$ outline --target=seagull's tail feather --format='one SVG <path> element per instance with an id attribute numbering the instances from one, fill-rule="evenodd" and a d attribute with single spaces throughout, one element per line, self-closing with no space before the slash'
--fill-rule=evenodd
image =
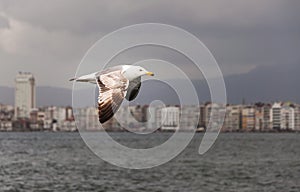
<path id="1" fill-rule="evenodd" d="M 70 79 L 68 80 L 70 81 L 76 81 L 78 79 L 75 77 Z"/>
<path id="2" fill-rule="evenodd" d="M 96 79 L 95 74 L 97 73 L 93 73 L 91 74 L 85 75 L 78 77 L 71 78 L 69 81 L 84 82 L 89 82 L 94 84 L 96 83 Z"/>

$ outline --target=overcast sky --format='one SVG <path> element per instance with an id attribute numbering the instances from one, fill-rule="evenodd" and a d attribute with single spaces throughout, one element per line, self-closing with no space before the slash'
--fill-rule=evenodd
<path id="1" fill-rule="evenodd" d="M 246 80 L 252 81 L 256 79 L 256 74 L 267 79 L 278 78 L 272 75 L 273 71 L 277 72 L 283 69 L 289 69 L 293 73 L 300 68 L 300 0 L 249 0 L 245 1 L 235 0 L 186 1 L 178 0 L 154 0 L 148 1 L 126 0 L 119 1 L 103 0 L 99 1 L 55 0 L 50 1 L 30 0 L 23 1 L 11 0 L 0 0 L 0 86 L 14 86 L 13 78 L 18 71 L 31 71 L 36 77 L 38 85 L 71 88 L 71 84 L 67 80 L 74 75 L 77 67 L 85 53 L 98 39 L 115 30 L 128 25 L 147 22 L 163 23 L 178 26 L 197 36 L 210 50 L 215 57 L 222 71 L 226 78 L 247 76 Z M 290 87 L 299 87 L 300 75 L 290 83 Z M 291 74 L 282 72 L 280 78 L 288 79 Z M 267 86 L 275 87 L 270 80 Z"/>

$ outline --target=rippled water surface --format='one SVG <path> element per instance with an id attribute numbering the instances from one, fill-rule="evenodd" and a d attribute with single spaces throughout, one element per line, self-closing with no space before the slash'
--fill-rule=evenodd
<path id="1" fill-rule="evenodd" d="M 126 191 L 130 192 L 135 191 L 232 191 L 240 192 L 247 191 L 265 191 L 269 192 L 274 191 L 300 191 L 300 134 L 255 134 L 251 133 L 245 134 L 237 133 L 221 134 L 213 148 L 203 156 L 196 154 L 203 134 L 196 134 L 193 140 L 185 151 L 168 163 L 155 168 L 144 170 L 130 170 L 116 167 L 103 161 L 93 154 L 86 146 L 78 133 L 41 133 L 0 133 L 0 191 Z M 121 143 L 139 147 L 147 141 L 152 143 L 160 143 L 168 138 L 172 133 L 156 133 L 146 138 L 141 139 L 129 133 L 112 133 Z"/>

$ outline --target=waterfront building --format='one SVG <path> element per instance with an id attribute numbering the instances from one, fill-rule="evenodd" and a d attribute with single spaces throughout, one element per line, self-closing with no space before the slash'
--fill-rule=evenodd
<path id="1" fill-rule="evenodd" d="M 295 112 L 294 110 L 295 114 L 295 129 L 296 131 L 300 131 L 300 105 L 298 104 L 294 104 L 294 108 Z"/>
<path id="2" fill-rule="evenodd" d="M 271 106 L 272 108 L 271 104 L 264 104 L 263 109 L 263 115 L 262 130 L 264 131 L 268 131 L 272 129 L 271 122 Z"/>
<path id="3" fill-rule="evenodd" d="M 277 102 L 273 104 L 271 112 L 271 121 L 273 129 L 278 130 L 295 130 L 295 125 L 298 124 L 298 116 L 295 117 L 295 107 L 294 105 L 290 103 L 285 103 Z M 298 112 L 298 109 L 296 109 L 296 112 Z"/>
<path id="4" fill-rule="evenodd" d="M 255 110 L 255 130 L 258 131 L 262 131 L 264 126 L 264 105 L 266 104 L 258 102 L 260 103 L 256 103 L 254 104 Z"/>
<path id="5" fill-rule="evenodd" d="M 0 131 L 12 131 L 12 121 L 4 120 L 0 120 Z"/>
<path id="6" fill-rule="evenodd" d="M 87 123 L 86 121 L 87 117 L 87 113 L 88 107 L 86 108 L 78 108 L 74 109 L 74 114 L 76 114 L 76 119 L 75 117 L 76 125 L 78 130 L 84 130 L 88 129 Z M 57 130 L 57 124 L 54 124 L 53 127 L 53 129 Z M 91 107 L 94 109 L 96 108 Z"/>
<path id="7" fill-rule="evenodd" d="M 157 115 L 156 111 L 160 108 L 157 106 L 149 106 L 147 112 L 146 117 L 147 115 L 147 126 L 146 124 L 147 129 L 152 130 L 159 128 L 157 126 L 157 116 L 155 115 Z"/>
<path id="8" fill-rule="evenodd" d="M 0 131 L 11 131 L 12 129 L 12 122 L 14 114 L 14 110 L 13 106 L 8 105 L 4 105 L 0 104 Z"/>
<path id="9" fill-rule="evenodd" d="M 13 106 L 8 105 L 4 105 L 0 104 L 0 121 L 12 121 L 14 114 L 14 110 Z"/>
<path id="10" fill-rule="evenodd" d="M 279 127 L 283 130 L 295 130 L 295 112 L 294 105 L 293 105 L 289 103 L 285 103 L 282 105 L 281 112 L 281 127 Z"/>
<path id="11" fill-rule="evenodd" d="M 14 107 L 10 105 L 5 105 L 0 103 L 0 112 L 14 112 L 13 109 L 14 111 Z"/>
<path id="12" fill-rule="evenodd" d="M 76 130 L 76 127 L 74 119 L 73 112 L 72 108 L 68 106 L 69 107 L 55 107 L 50 110 L 52 110 L 53 120 L 53 129 L 55 130 L 72 131 Z"/>
<path id="13" fill-rule="evenodd" d="M 242 106 L 240 105 L 228 105 L 226 108 L 226 115 L 223 128 L 223 131 L 236 131 L 240 130 L 241 124 L 241 112 Z"/>
<path id="14" fill-rule="evenodd" d="M 207 103 L 205 106 L 205 127 L 211 131 L 219 131 L 219 127 L 224 125 L 225 121 L 224 117 L 226 116 L 226 106 L 220 104 L 214 103 Z"/>
<path id="15" fill-rule="evenodd" d="M 146 107 L 138 105 L 136 106 L 121 106 L 115 114 L 113 118 L 111 119 L 110 123 L 106 127 L 110 129 L 114 129 L 118 128 L 123 129 L 128 129 L 132 130 L 137 129 L 143 125 L 146 120 Z"/>
<path id="16" fill-rule="evenodd" d="M 31 109 L 30 114 L 30 127 L 28 127 L 32 130 L 37 130 L 39 129 L 38 114 L 38 109 Z"/>
<path id="17" fill-rule="evenodd" d="M 276 102 L 272 105 L 270 119 L 273 129 L 278 130 L 282 129 L 281 128 L 281 109 L 282 103 L 280 102 Z"/>
<path id="18" fill-rule="evenodd" d="M 111 128 L 115 130 L 126 130 L 130 131 L 139 132 L 143 131 L 147 129 L 148 107 L 150 106 L 146 105 L 136 105 L 134 106 L 121 106 L 117 112 L 115 114 L 113 119 L 112 117 L 112 121 L 110 127 Z"/>
<path id="19" fill-rule="evenodd" d="M 199 107 L 200 111 L 199 122 L 198 127 L 201 128 L 205 128 L 205 118 L 206 120 L 205 114 L 206 116 L 205 110 L 206 108 L 204 104 L 201 104 Z"/>
<path id="20" fill-rule="evenodd" d="M 255 130 L 255 107 L 251 105 L 247 106 L 243 106 L 242 113 L 242 130 L 245 131 L 250 131 Z"/>
<path id="21" fill-rule="evenodd" d="M 179 111 L 180 113 L 179 107 L 175 107 L 171 106 L 173 107 L 166 107 L 162 109 L 161 110 L 161 119 L 162 125 L 161 129 L 164 130 L 176 130 L 178 129 L 180 124 L 179 119 Z"/>
<path id="22" fill-rule="evenodd" d="M 180 125 L 181 129 L 190 130 L 192 130 L 197 129 L 197 128 L 199 124 L 199 116 L 200 111 L 199 106 L 191 105 L 182 105 L 180 109 Z"/>
<path id="23" fill-rule="evenodd" d="M 97 109 L 94 107 L 87 107 L 85 113 L 86 115 L 84 121 L 85 119 L 85 128 L 88 130 L 100 130 L 99 122 L 99 118 Z"/>

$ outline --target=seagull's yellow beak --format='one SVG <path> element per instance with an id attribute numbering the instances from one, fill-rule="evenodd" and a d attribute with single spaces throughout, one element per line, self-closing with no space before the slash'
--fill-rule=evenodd
<path id="1" fill-rule="evenodd" d="M 146 75 L 150 76 L 154 76 L 154 73 L 152 72 L 147 72 Z"/>

